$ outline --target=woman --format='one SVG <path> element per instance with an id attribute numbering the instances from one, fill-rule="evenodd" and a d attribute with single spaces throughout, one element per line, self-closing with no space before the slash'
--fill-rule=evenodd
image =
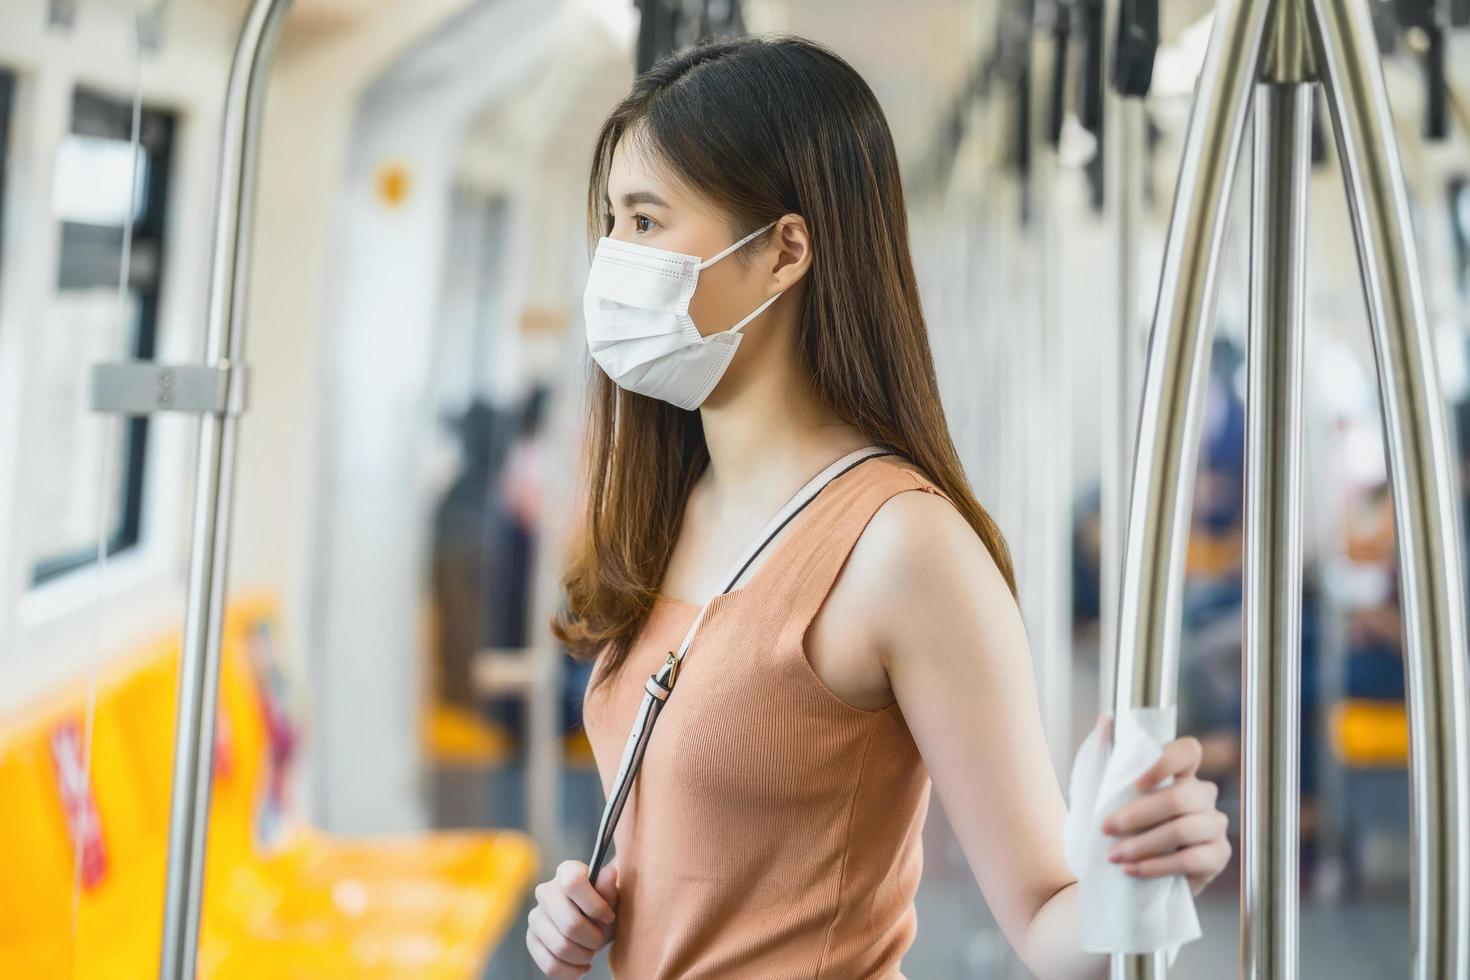
<path id="1" fill-rule="evenodd" d="M 854 449 L 877 443 L 898 453 L 866 460 L 832 482 L 763 549 L 733 590 L 711 602 L 652 738 L 615 836 L 616 858 L 589 883 L 589 865 L 568 859 L 538 888 L 525 939 L 534 961 L 550 977 L 580 977 L 605 943 L 615 975 L 640 980 L 680 977 L 901 977 L 898 961 L 916 933 L 913 900 L 921 869 L 920 835 L 932 782 L 997 921 L 1024 962 L 1040 978 L 1105 977 L 1105 957 L 1078 952 L 1075 884 L 1062 855 L 1063 800 L 1050 766 L 1006 544 L 967 486 L 943 417 L 908 247 L 904 204 L 893 141 L 873 93 L 847 63 L 814 43 L 787 37 L 712 43 L 671 56 L 642 75 L 600 130 L 588 199 L 599 244 L 585 298 L 589 345 L 596 361 L 588 458 L 588 505 L 579 553 L 564 580 L 569 602 L 553 629 L 582 658 L 596 658 L 583 713 L 605 789 L 610 788 L 645 683 L 677 645 L 728 567 L 805 480 Z M 1230 851 L 1212 784 L 1193 779 L 1200 745 L 1186 737 L 1172 742 L 1139 788 L 1176 780 L 1109 815 L 1118 860 L 1137 875 L 1187 874 L 1196 893 L 1224 868 Z"/>

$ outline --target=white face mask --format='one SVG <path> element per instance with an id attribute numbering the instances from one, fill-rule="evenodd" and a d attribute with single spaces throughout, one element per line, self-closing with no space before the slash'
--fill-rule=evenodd
<path id="1" fill-rule="evenodd" d="M 740 330 L 781 296 L 778 292 L 729 329 L 703 337 L 687 312 L 701 270 L 730 254 L 775 224 L 774 220 L 709 259 L 604 237 L 597 244 L 584 295 L 584 316 L 590 353 L 605 372 L 622 388 L 670 402 L 689 411 L 698 407 L 715 387 L 733 357 L 743 335 Z"/>

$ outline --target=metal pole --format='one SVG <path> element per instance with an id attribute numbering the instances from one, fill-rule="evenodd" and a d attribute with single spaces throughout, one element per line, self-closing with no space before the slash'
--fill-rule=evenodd
<path id="1" fill-rule="evenodd" d="M 1447 426 L 1423 297 L 1405 187 L 1370 12 L 1362 0 L 1313 0 L 1311 21 L 1346 182 L 1378 368 L 1394 502 L 1409 701 L 1414 869 L 1412 909 L 1415 980 L 1445 980 L 1470 976 L 1470 733 L 1467 729 L 1466 636 L 1460 527 Z"/>
<path id="2" fill-rule="evenodd" d="M 1143 175 L 1145 118 L 1143 99 L 1123 96 L 1111 84 L 1103 84 L 1104 111 L 1104 219 L 1112 237 L 1111 271 L 1113 316 L 1104 318 L 1101 342 L 1100 489 L 1100 613 L 1099 617 L 1100 699 L 1103 710 L 1112 708 L 1116 658 L 1117 625 L 1124 532 L 1127 523 L 1130 467 L 1133 454 L 1133 423 L 1137 406 L 1139 346 L 1136 337 L 1138 324 L 1137 257 Z M 1104 66 L 1112 65 L 1119 0 L 1108 0 L 1104 17 Z"/>
<path id="3" fill-rule="evenodd" d="M 561 808 L 561 777 L 565 770 L 561 722 L 561 706 L 565 677 L 562 649 L 549 634 L 539 634 L 532 638 L 528 653 L 535 680 L 527 698 L 527 746 L 525 760 L 526 816 L 543 854 L 563 854 Z M 537 596 L 535 607 L 540 613 L 536 623 L 548 622 L 554 612 L 557 582 L 544 572 L 556 567 L 549 541 L 537 548 L 532 574 Z M 544 525 L 537 533 L 544 539 L 551 536 Z"/>
<path id="4" fill-rule="evenodd" d="M 236 417 L 217 411 L 201 417 L 187 597 L 180 671 L 160 975 L 165 980 L 190 980 L 195 974 L 210 800 L 223 607 L 225 602 L 228 541 L 236 443 Z M 243 319 L 256 159 L 265 84 L 282 20 L 292 0 L 254 0 L 245 18 L 229 77 L 223 114 L 204 364 L 221 368 L 243 363 Z"/>
<path id="5" fill-rule="evenodd" d="M 1187 132 L 1164 257 L 1144 383 L 1124 558 L 1114 705 L 1117 712 L 1172 703 L 1177 687 L 1180 594 L 1194 470 L 1191 463 L 1198 443 L 1203 376 L 1214 319 L 1218 257 L 1224 236 L 1226 204 L 1241 146 L 1270 0 L 1240 0 L 1219 5 Z M 1165 973 L 1163 953 L 1114 956 L 1113 975 L 1129 978 L 1162 977 Z"/>
<path id="6" fill-rule="evenodd" d="M 1034 21 L 1031 37 L 1031 201 L 1028 243 L 1037 285 L 1035 327 L 1025 332 L 1027 397 L 1033 401 L 1024 416 L 1028 431 L 1024 447 L 1026 463 L 1020 472 L 1039 474 L 1039 486 L 1024 495 L 1026 574 L 1032 590 L 1030 631 L 1035 638 L 1039 694 L 1045 730 L 1054 764 L 1061 768 L 1070 752 L 1070 603 L 1065 594 L 1064 576 L 1070 575 L 1070 484 L 1066 477 L 1071 449 L 1066 347 L 1057 307 L 1059 284 L 1056 249 L 1056 151 L 1049 137 L 1049 118 L 1055 86 L 1054 74 L 1065 53 L 1055 40 L 1049 18 L 1058 16 L 1054 6 L 1046 7 L 1046 16 Z"/>
<path id="7" fill-rule="evenodd" d="M 1301 690 L 1302 498 L 1302 377 L 1305 316 L 1305 253 L 1311 149 L 1312 85 L 1295 79 L 1301 73 L 1270 70 L 1271 83 L 1259 85 L 1255 94 L 1248 355 L 1243 723 L 1244 783 L 1241 836 L 1243 843 L 1241 939 L 1242 976 L 1251 980 L 1293 980 L 1298 974 L 1299 743 Z M 1282 32 L 1279 17 L 1273 26 L 1275 61 L 1304 39 L 1297 1 L 1278 2 L 1278 10 L 1296 18 L 1294 30 Z"/>

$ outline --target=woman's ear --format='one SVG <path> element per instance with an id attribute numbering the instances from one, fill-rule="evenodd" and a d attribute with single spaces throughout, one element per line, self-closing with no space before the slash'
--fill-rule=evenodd
<path id="1" fill-rule="evenodd" d="M 805 276 L 811 264 L 811 242 L 804 218 L 796 214 L 788 214 L 781 217 L 773 228 L 768 254 L 773 254 L 772 273 L 775 287 L 779 291 L 787 290 Z"/>

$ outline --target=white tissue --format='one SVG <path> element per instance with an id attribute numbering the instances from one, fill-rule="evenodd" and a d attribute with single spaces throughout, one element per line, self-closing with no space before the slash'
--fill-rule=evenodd
<path id="1" fill-rule="evenodd" d="M 1134 708 L 1114 720 L 1111 745 L 1101 721 L 1078 749 L 1070 779 L 1070 807 L 1064 827 L 1064 847 L 1067 863 L 1079 880 L 1080 946 L 1087 953 L 1148 953 L 1167 949 L 1167 963 L 1171 967 L 1181 945 L 1202 935 L 1188 881 L 1183 875 L 1146 878 L 1132 877 L 1106 855 L 1117 839 L 1100 831 L 1102 819 L 1141 794 L 1133 785 L 1162 753 L 1163 746 L 1175 737 L 1176 708 Z"/>

